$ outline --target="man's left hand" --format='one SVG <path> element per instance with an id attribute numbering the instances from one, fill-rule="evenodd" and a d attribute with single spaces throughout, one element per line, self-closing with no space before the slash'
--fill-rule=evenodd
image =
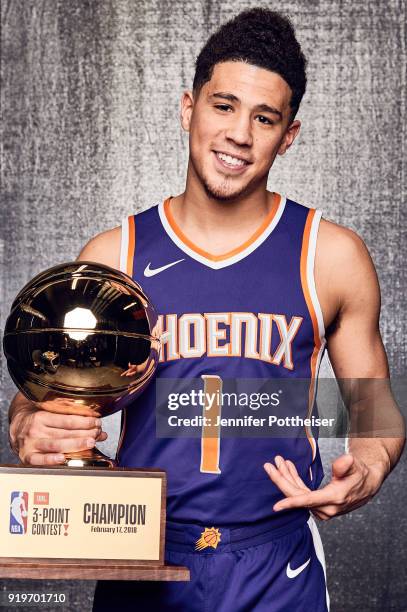
<path id="1" fill-rule="evenodd" d="M 325 486 L 316 490 L 309 489 L 300 477 L 294 463 L 279 456 L 275 457 L 275 466 L 267 462 L 264 467 L 270 478 L 286 497 L 274 505 L 274 511 L 303 507 L 309 508 L 316 517 L 322 520 L 327 520 L 335 516 L 347 513 L 367 503 L 379 489 L 385 476 L 378 465 L 369 466 L 352 454 L 346 454 L 337 458 L 332 464 L 332 480 Z"/>

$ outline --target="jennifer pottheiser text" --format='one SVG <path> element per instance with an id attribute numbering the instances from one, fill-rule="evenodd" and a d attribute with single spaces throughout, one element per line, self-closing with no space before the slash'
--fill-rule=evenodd
<path id="1" fill-rule="evenodd" d="M 335 418 L 319 418 L 313 416 L 309 418 L 303 418 L 298 415 L 294 416 L 278 417 L 274 415 L 270 415 L 266 418 L 259 418 L 252 415 L 247 415 L 243 417 L 237 417 L 227 418 L 217 415 L 215 419 L 202 415 L 198 415 L 191 418 L 182 418 L 172 414 L 168 419 L 169 426 L 174 427 L 200 427 L 204 426 L 239 427 L 270 427 L 274 426 L 281 427 L 332 427 L 335 421 Z"/>

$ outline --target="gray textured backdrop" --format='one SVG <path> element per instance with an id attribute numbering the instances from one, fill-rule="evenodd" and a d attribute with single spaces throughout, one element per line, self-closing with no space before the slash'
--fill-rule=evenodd
<path id="1" fill-rule="evenodd" d="M 3 127 L 1 239 L 1 297 L 2 328 L 13 296 L 34 274 L 48 266 L 75 258 L 83 244 L 93 235 L 118 224 L 123 216 L 147 207 L 168 195 L 183 190 L 187 157 L 187 139 L 177 122 L 181 90 L 191 85 L 194 60 L 207 36 L 222 22 L 246 7 L 262 5 L 282 10 L 291 16 L 309 62 L 309 86 L 298 117 L 304 122 L 299 140 L 286 157 L 278 159 L 268 185 L 306 204 L 323 208 L 326 217 L 353 228 L 365 239 L 376 264 L 382 288 L 381 327 L 393 376 L 406 375 L 406 338 L 405 219 L 403 206 L 406 202 L 406 69 L 406 8 L 404 0 L 282 0 L 278 3 L 182 0 L 2 0 L 2 91 Z M 325 546 L 333 612 L 347 612 L 357 608 L 362 612 L 407 612 L 407 579 L 407 463 L 405 457 L 387 481 L 380 494 L 369 506 L 320 526 Z M 54 587 L 69 592 L 72 604 L 64 609 L 87 611 L 91 604 L 93 583 L 60 583 Z M 6 437 L 6 409 L 14 391 L 3 362 L 1 401 L 1 461 L 11 460 Z M 340 441 L 323 442 L 324 463 L 343 451 Z M 33 588 L 35 583 L 2 582 L 1 589 Z M 51 584 L 36 584 L 44 592 Z"/>

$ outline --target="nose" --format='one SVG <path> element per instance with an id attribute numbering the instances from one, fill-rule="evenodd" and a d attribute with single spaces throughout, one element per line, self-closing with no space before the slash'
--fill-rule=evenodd
<path id="1" fill-rule="evenodd" d="M 250 146 L 252 145 L 252 139 L 251 120 L 250 115 L 243 113 L 235 113 L 229 124 L 225 134 L 227 139 L 232 141 L 238 145 L 243 146 L 243 145 Z"/>

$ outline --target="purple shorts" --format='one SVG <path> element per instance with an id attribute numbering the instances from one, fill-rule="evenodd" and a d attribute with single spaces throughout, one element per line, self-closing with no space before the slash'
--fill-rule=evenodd
<path id="1" fill-rule="evenodd" d="M 327 590 L 324 554 L 320 537 L 314 519 L 307 514 L 277 530 L 272 527 L 272 521 L 239 529 L 167 522 L 166 545 L 166 563 L 181 566 L 188 566 L 192 579 L 188 582 L 153 582 L 99 581 L 96 588 L 93 611 L 98 612 L 119 609 L 123 612 L 131 611 L 224 612 L 327 612 L 329 608 L 329 598 Z"/>

